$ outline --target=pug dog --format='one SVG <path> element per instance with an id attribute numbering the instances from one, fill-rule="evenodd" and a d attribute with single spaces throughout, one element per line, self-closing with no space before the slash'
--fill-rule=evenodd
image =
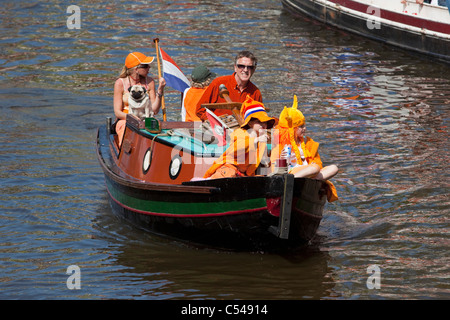
<path id="1" fill-rule="evenodd" d="M 150 102 L 148 94 L 146 89 L 139 85 L 134 85 L 128 88 L 129 94 L 128 104 L 129 102 L 129 112 L 134 115 L 142 119 L 149 117 L 151 113 L 150 108 Z"/>

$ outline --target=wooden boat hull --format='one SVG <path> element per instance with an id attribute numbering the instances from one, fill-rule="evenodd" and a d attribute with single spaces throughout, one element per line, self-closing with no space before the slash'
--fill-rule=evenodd
<path id="1" fill-rule="evenodd" d="M 447 63 L 450 63 L 450 22 L 448 9 L 444 7 L 437 7 L 426 4 L 422 6 L 410 1 L 403 4 L 399 1 L 381 0 L 376 2 L 365 0 L 281 0 L 283 6 L 289 11 L 295 14 L 307 15 L 317 20 L 335 27 L 373 39 L 391 45 L 430 56 Z"/>
<path id="2" fill-rule="evenodd" d="M 230 178 L 193 181 L 186 179 L 178 182 L 178 176 L 187 176 L 182 171 L 175 179 L 171 178 L 164 182 L 164 174 L 155 175 L 157 182 L 148 181 L 152 176 L 143 179 L 134 177 L 124 170 L 120 162 L 122 150 L 114 152 L 113 138 L 103 126 L 98 132 L 97 141 L 97 156 L 105 175 L 106 186 L 113 212 L 121 217 L 146 230 L 180 239 L 214 246 L 240 248 L 249 247 L 258 247 L 275 244 L 289 246 L 307 243 L 314 237 L 320 224 L 326 200 L 326 183 L 318 180 L 296 178 L 288 174 L 280 175 Z M 160 147 L 174 148 L 151 134 L 147 136 L 131 125 L 124 137 L 133 141 L 136 149 L 139 145 L 145 150 L 150 142 L 157 155 Z M 129 167 L 132 162 L 142 171 L 142 158 L 146 156 L 138 150 L 133 149 L 124 161 Z M 158 165 L 156 155 L 151 165 L 161 171 L 171 172 L 168 166 L 169 158 Z M 191 175 L 196 171 L 183 162 L 182 169 Z M 196 156 L 193 151 L 190 156 Z M 195 167 L 195 158 L 192 162 Z"/>

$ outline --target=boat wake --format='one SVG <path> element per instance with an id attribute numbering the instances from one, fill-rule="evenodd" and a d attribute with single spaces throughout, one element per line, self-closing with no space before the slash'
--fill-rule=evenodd
<path id="1" fill-rule="evenodd" d="M 336 211 L 334 213 L 325 215 L 318 230 L 318 234 L 323 244 L 331 242 L 347 240 L 383 238 L 392 230 L 393 224 L 386 220 L 378 220 L 375 222 L 362 222 L 345 212 Z"/>

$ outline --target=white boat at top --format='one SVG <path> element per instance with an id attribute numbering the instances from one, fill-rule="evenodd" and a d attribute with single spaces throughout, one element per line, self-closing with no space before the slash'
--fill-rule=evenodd
<path id="1" fill-rule="evenodd" d="M 433 0 L 431 4 L 426 3 L 420 4 L 415 0 L 280 0 L 287 10 L 297 14 L 305 14 L 327 24 L 388 44 L 425 54 L 446 62 L 450 64 L 450 9 L 446 6 L 438 5 L 437 0 Z M 450 0 L 446 0 L 448 5 Z"/>

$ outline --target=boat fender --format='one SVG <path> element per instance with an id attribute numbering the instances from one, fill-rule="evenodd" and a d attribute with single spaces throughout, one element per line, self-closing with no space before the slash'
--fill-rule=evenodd
<path id="1" fill-rule="evenodd" d="M 278 218 L 279 226 L 270 226 L 269 231 L 277 237 L 283 239 L 289 239 L 290 224 L 291 220 L 292 203 L 293 199 L 294 179 L 294 175 L 290 174 L 283 174 L 283 194 L 281 198 L 281 202 L 280 213 Z"/>

